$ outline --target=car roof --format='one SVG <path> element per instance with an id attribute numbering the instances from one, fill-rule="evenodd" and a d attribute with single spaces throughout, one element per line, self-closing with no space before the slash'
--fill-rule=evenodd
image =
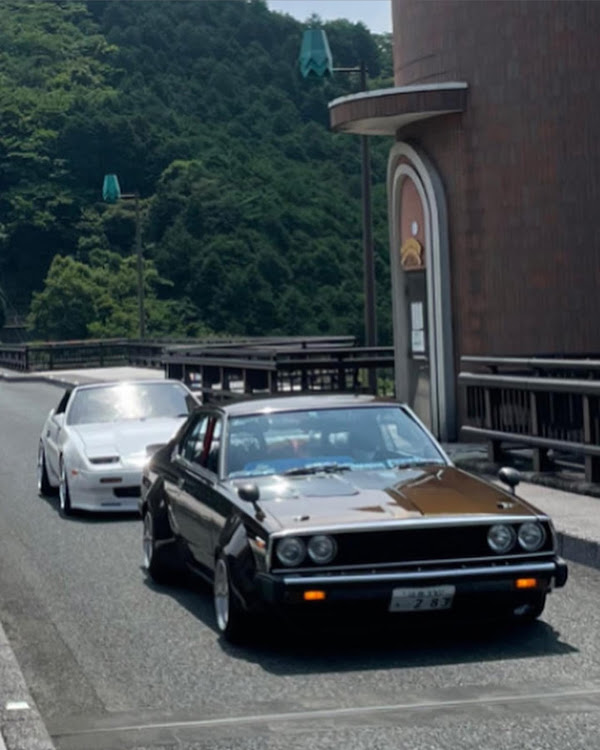
<path id="1" fill-rule="evenodd" d="M 319 394 L 284 396 L 274 396 L 258 399 L 254 398 L 218 405 L 229 416 L 250 415 L 268 412 L 275 412 L 337 408 L 380 406 L 400 407 L 400 403 L 394 400 L 362 394 L 333 394 Z"/>
<path id="2" fill-rule="evenodd" d="M 135 385 L 158 384 L 177 384 L 187 388 L 183 382 L 177 379 L 154 378 L 147 378 L 143 379 L 138 379 L 116 380 L 109 381 L 100 379 L 90 381 L 85 383 L 73 384 L 70 390 L 81 390 L 89 388 L 95 388 L 99 386 L 113 387 L 123 385 Z"/>

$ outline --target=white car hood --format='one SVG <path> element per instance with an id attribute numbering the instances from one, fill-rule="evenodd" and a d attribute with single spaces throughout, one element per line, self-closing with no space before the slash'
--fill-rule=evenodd
<path id="1" fill-rule="evenodd" d="M 72 426 L 70 428 L 80 441 L 86 456 L 89 460 L 119 456 L 122 465 L 135 466 L 140 466 L 146 458 L 146 446 L 159 443 L 166 443 L 174 434 L 184 420 L 183 418 L 151 418 L 153 419 L 126 420 L 121 422 L 101 423 Z"/>

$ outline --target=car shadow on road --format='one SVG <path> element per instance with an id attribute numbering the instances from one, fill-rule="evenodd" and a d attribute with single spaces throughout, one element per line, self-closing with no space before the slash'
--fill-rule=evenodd
<path id="1" fill-rule="evenodd" d="M 233 658 L 259 664 L 265 671 L 279 675 L 290 675 L 347 671 L 422 667 L 575 654 L 578 649 L 562 640 L 559 632 L 542 619 L 526 624 L 441 622 L 432 616 L 431 621 L 421 621 L 416 625 L 398 620 L 372 622 L 349 628 L 347 620 L 337 628 L 314 625 L 300 629 L 274 618 L 253 626 L 243 644 L 233 645 L 220 637 L 221 648 Z M 211 588 L 198 579 L 185 577 L 180 585 L 160 586 L 146 578 L 146 585 L 154 591 L 173 598 L 206 626 L 216 632 Z"/>

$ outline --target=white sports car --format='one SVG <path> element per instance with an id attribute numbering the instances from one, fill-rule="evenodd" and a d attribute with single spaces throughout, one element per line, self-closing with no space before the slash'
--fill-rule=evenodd
<path id="1" fill-rule="evenodd" d="M 198 399 L 181 381 L 157 379 L 122 382 L 105 382 L 76 386 L 65 391 L 57 407 L 51 410 L 44 424 L 40 439 L 38 457 L 38 488 L 41 495 L 59 494 L 61 515 L 67 516 L 75 509 L 94 511 L 138 511 L 142 469 L 153 448 L 168 441 L 191 411 L 200 405 Z"/>

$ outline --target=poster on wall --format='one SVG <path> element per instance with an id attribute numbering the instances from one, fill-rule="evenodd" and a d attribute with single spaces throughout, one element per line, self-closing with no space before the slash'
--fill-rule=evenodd
<path id="1" fill-rule="evenodd" d="M 423 302 L 411 302 L 410 307 L 411 329 L 411 348 L 413 353 L 425 353 L 426 348 L 425 343 L 424 317 L 423 310 Z"/>

